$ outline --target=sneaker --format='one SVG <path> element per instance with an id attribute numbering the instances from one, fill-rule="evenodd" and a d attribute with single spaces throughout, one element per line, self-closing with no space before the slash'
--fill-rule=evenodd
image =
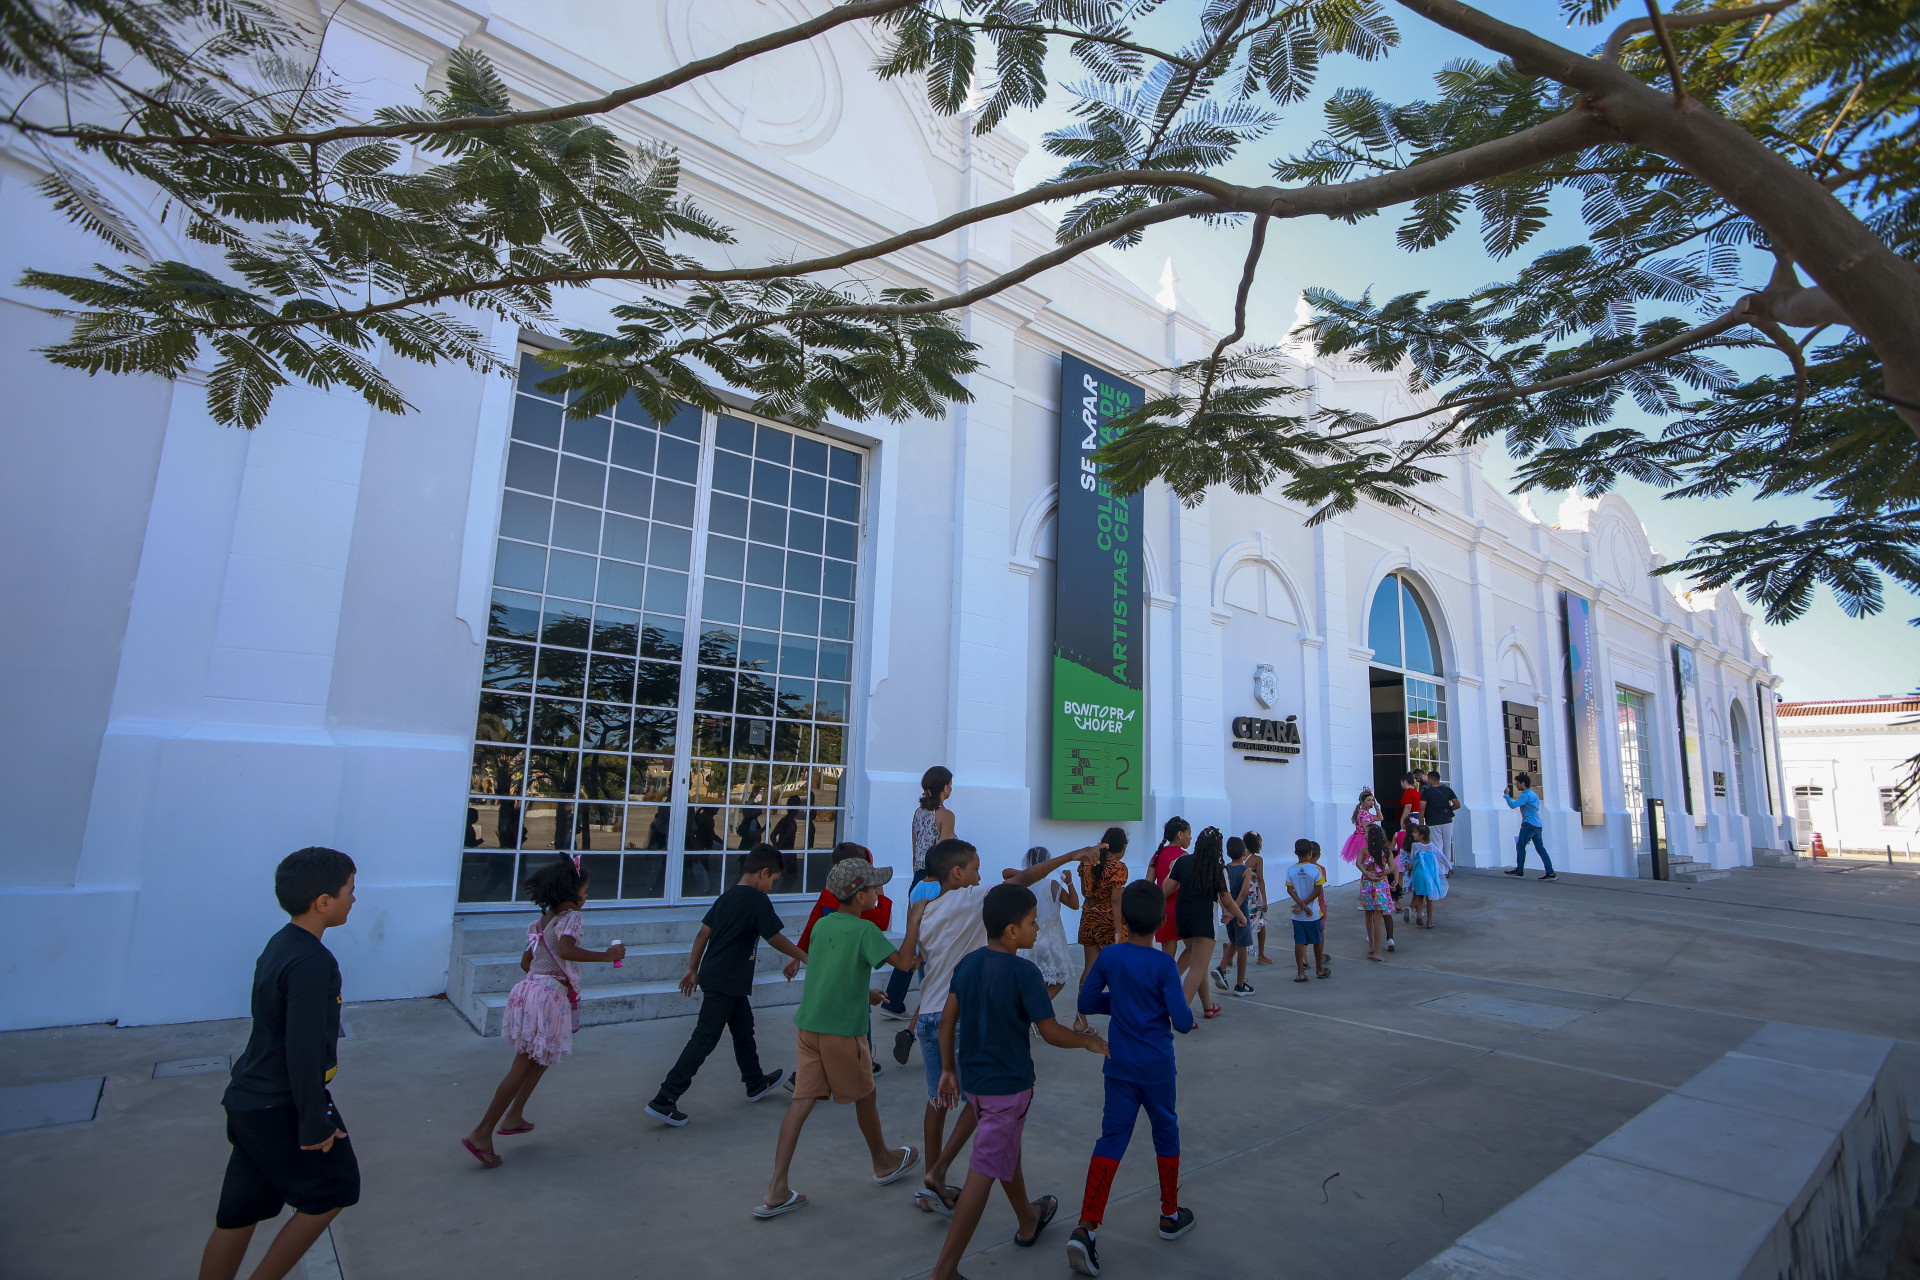
<path id="1" fill-rule="evenodd" d="M 915 1039 L 915 1032 L 910 1028 L 904 1028 L 897 1033 L 894 1040 L 893 1056 L 897 1063 L 903 1066 L 907 1064 Z"/>
<path id="2" fill-rule="evenodd" d="M 787 1092 L 792 1093 L 795 1091 L 796 1078 L 793 1074 L 788 1074 L 783 1082 L 783 1086 Z"/>
<path id="3" fill-rule="evenodd" d="M 1194 1227 L 1196 1219 L 1192 1210 L 1185 1207 L 1179 1207 L 1174 1215 L 1159 1217 L 1159 1235 L 1164 1240 L 1172 1240 L 1180 1238 Z"/>
<path id="4" fill-rule="evenodd" d="M 1559 878 L 1556 872 L 1549 871 L 1539 878 L 1543 880 L 1555 880 Z"/>
<path id="5" fill-rule="evenodd" d="M 881 1073 L 882 1069 L 881 1063 L 876 1062 L 871 1063 L 872 1070 L 872 1074 L 876 1076 Z"/>
<path id="6" fill-rule="evenodd" d="M 906 1020 L 909 1016 L 904 1008 L 897 1010 L 882 1002 L 878 1007 L 881 1017 L 892 1020 Z"/>
<path id="7" fill-rule="evenodd" d="M 757 1084 L 748 1088 L 747 1099 L 749 1103 L 756 1102 L 764 1097 L 780 1084 L 785 1074 L 784 1069 L 777 1069 L 763 1077 L 761 1081 Z"/>
<path id="8" fill-rule="evenodd" d="M 1226 976 L 1223 970 L 1216 968 L 1211 970 L 1212 978 L 1215 986 L 1222 991 L 1228 991 L 1229 985 Z"/>
<path id="9" fill-rule="evenodd" d="M 1396 947 L 1395 939 L 1390 938 L 1386 940 L 1385 949 L 1390 952 L 1395 951 Z"/>
<path id="10" fill-rule="evenodd" d="M 1254 988 L 1245 982 L 1234 985 L 1233 994 L 1237 996 L 1245 996 L 1254 994 Z"/>
<path id="11" fill-rule="evenodd" d="M 1524 871 L 1517 868 L 1505 869 L 1504 874 L 1509 876 L 1524 877 Z"/>
<path id="12" fill-rule="evenodd" d="M 651 1102 L 644 1108 L 645 1114 L 670 1127 L 683 1127 L 689 1122 L 689 1116 L 679 1111 L 674 1105 L 657 1101 Z"/>
<path id="13" fill-rule="evenodd" d="M 1077 1226 L 1071 1233 L 1067 1251 L 1070 1268 L 1074 1273 L 1087 1276 L 1099 1276 L 1100 1270 L 1093 1233 Z"/>

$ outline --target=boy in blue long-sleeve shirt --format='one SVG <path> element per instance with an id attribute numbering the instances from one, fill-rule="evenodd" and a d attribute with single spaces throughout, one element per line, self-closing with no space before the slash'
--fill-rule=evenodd
<path id="1" fill-rule="evenodd" d="M 1086 973 L 1077 1003 L 1080 1014 L 1109 1014 L 1109 1057 L 1103 1068 L 1105 1092 L 1102 1132 L 1090 1162 L 1080 1219 L 1069 1240 L 1069 1264 L 1076 1273 L 1095 1277 L 1100 1273 L 1095 1240 L 1117 1167 L 1127 1148 L 1140 1109 L 1147 1111 L 1157 1160 L 1161 1195 L 1160 1237 L 1177 1240 L 1194 1226 L 1194 1213 L 1178 1204 L 1179 1148 L 1172 1032 L 1189 1032 L 1195 1023 L 1174 958 L 1155 947 L 1154 934 L 1165 918 L 1166 894 L 1150 881 L 1136 881 L 1121 892 L 1121 912 L 1128 934 L 1126 944 L 1104 948 Z"/>

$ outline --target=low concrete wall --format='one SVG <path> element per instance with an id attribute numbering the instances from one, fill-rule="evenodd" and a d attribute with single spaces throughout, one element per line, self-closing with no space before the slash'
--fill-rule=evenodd
<path id="1" fill-rule="evenodd" d="M 1764 1280 L 1836 1280 L 1845 1275 L 1891 1186 L 1910 1134 L 1901 1070 L 1894 1041 L 1772 1022 L 1739 1046 L 1465 1235 L 1410 1275 L 1407 1280 L 1460 1280 L 1466 1276 L 1509 1280 Z"/>

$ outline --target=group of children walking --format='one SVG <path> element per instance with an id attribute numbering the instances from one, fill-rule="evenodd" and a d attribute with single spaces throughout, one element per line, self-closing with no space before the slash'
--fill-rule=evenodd
<path id="1" fill-rule="evenodd" d="M 998 1182 L 1016 1213 L 1016 1245 L 1031 1248 L 1061 1208 L 1054 1195 L 1029 1198 L 1021 1166 L 1021 1137 L 1034 1100 L 1033 1039 L 1103 1057 L 1104 1110 L 1067 1255 L 1074 1272 L 1099 1275 L 1098 1237 L 1113 1179 L 1142 1110 L 1147 1116 L 1160 1179 L 1159 1235 L 1176 1240 L 1194 1227 L 1194 1211 L 1181 1205 L 1173 1038 L 1220 1014 L 1205 985 L 1247 996 L 1249 954 L 1263 946 L 1268 891 L 1258 832 L 1232 837 L 1171 818 L 1144 880 L 1127 881 L 1125 831 L 1110 827 L 1099 843 L 1057 857 L 1038 847 L 991 888 L 982 884 L 977 848 L 951 834 L 951 774 L 935 770 L 914 821 L 916 875 L 901 943 L 889 941 L 891 868 L 876 867 L 863 845 L 841 844 L 799 944 L 788 941 L 769 892 L 785 868 L 781 850 L 761 844 L 744 856 L 740 877 L 704 914 L 679 989 L 704 997 L 690 1039 L 644 1111 L 672 1128 L 690 1123 L 678 1102 L 724 1033 L 729 1033 L 747 1102 L 760 1101 L 785 1081 L 792 1096 L 775 1144 L 772 1174 L 754 1217 L 776 1219 L 809 1203 L 789 1178 L 800 1133 L 819 1101 L 853 1104 L 876 1186 L 894 1184 L 927 1158 L 915 1205 L 951 1221 L 933 1276 L 951 1278 Z M 284 1276 L 337 1212 L 358 1200 L 358 1168 L 329 1094 L 339 1027 L 339 970 L 319 937 L 345 920 L 353 902 L 353 862 L 335 850 L 307 849 L 287 857 L 276 874 L 276 893 L 293 921 L 268 945 L 255 972 L 252 1036 L 225 1098 L 233 1153 L 201 1276 L 233 1277 L 256 1224 L 295 1208 L 255 1277 Z M 487 1170 L 502 1166 L 495 1139 L 534 1131 L 523 1110 L 545 1072 L 567 1055 L 579 1024 L 580 964 L 621 962 L 626 950 L 617 941 L 599 952 L 582 946 L 589 874 L 577 857 L 562 857 L 533 873 L 523 887 L 542 913 L 531 925 L 501 1030 L 515 1055 L 477 1125 L 460 1143 Z M 1392 915 L 1429 927 L 1447 882 L 1427 825 L 1412 823 L 1390 842 L 1365 791 L 1345 853 L 1359 867 L 1371 960 L 1394 948 Z M 925 1067 L 924 1149 L 888 1142 L 877 1106 L 870 1019 L 872 1007 L 912 1022 L 895 1051 L 902 1064 L 917 1040 Z M 796 1016 L 794 1073 L 761 1066 L 750 1001 L 761 942 L 788 957 L 784 975 L 808 974 Z M 1297 983 L 1331 976 L 1324 945 L 1325 878 L 1317 842 L 1300 839 L 1282 882 L 1290 912 Z M 1053 1002 L 1070 978 L 1061 909 L 1079 909 L 1084 968 L 1071 1028 L 1059 1026 Z M 971 1141 L 965 1183 L 948 1184 L 948 1170 Z M 904 1000 L 913 974 L 921 974 L 918 1008 L 909 1016 Z M 1228 930 L 1218 966 L 1211 963 L 1219 920 Z M 895 973 L 884 994 L 871 979 L 882 967 Z M 1104 1036 L 1092 1029 L 1091 1015 L 1108 1018 Z"/>

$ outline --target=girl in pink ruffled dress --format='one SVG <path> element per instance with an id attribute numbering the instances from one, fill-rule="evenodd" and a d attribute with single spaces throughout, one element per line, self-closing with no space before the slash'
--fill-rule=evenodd
<path id="1" fill-rule="evenodd" d="M 1341 857 L 1349 864 L 1355 864 L 1366 847 L 1366 829 L 1381 822 L 1382 809 L 1370 788 L 1364 788 L 1359 792 L 1358 802 L 1351 816 L 1354 830 L 1342 846 Z"/>
<path id="2" fill-rule="evenodd" d="M 523 885 L 529 898 L 543 910 L 540 918 L 529 926 L 527 946 L 520 963 L 527 976 L 510 991 L 501 1034 L 517 1050 L 512 1064 L 497 1089 L 480 1124 L 460 1141 L 485 1168 L 497 1168 L 502 1162 L 492 1145 L 493 1134 L 509 1136 L 531 1132 L 535 1126 L 522 1115 L 526 1102 L 546 1070 L 570 1053 L 572 1033 L 578 1029 L 579 964 L 585 962 L 616 962 L 624 958 L 625 947 L 617 941 L 600 953 L 579 946 L 585 928 L 580 912 L 587 894 L 588 879 L 576 855 L 562 858 L 530 875 Z"/>

